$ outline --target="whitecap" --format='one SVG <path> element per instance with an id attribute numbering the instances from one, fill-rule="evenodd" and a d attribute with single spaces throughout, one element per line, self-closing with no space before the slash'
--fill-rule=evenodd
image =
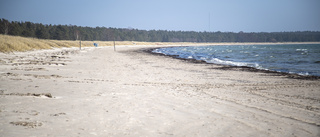
<path id="1" fill-rule="evenodd" d="M 299 73 L 298 74 L 298 75 L 307 76 L 311 75 L 307 72 L 301 72 Z M 292 73 L 294 73 L 293 71 Z M 291 72 L 290 71 L 290 73 L 291 73 Z"/>
<path id="2" fill-rule="evenodd" d="M 217 58 L 213 58 L 213 59 L 208 60 L 205 62 L 211 63 L 225 65 L 240 66 L 245 66 L 248 64 L 240 62 L 227 61 L 221 60 Z"/>
<path id="3" fill-rule="evenodd" d="M 307 51 L 309 49 L 296 49 L 296 51 Z"/>

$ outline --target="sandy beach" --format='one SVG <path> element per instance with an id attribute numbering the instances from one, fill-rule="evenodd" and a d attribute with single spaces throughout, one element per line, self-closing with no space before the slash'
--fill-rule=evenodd
<path id="1" fill-rule="evenodd" d="M 245 136 L 276 137 L 320 137 L 320 80 L 292 78 L 287 76 L 272 73 L 243 71 L 239 69 L 227 69 L 223 66 L 203 63 L 195 63 L 191 61 L 176 59 L 170 57 L 150 54 L 144 51 L 149 48 L 153 48 L 157 46 L 136 46 L 117 46 L 116 53 L 112 47 L 84 48 L 81 51 L 77 48 L 65 48 L 50 50 L 41 50 L 6 54 L 0 53 L 0 136 L 6 137 L 49 136 L 64 136 L 68 137 L 83 136 L 171 136 L 216 136 L 241 137 Z"/>

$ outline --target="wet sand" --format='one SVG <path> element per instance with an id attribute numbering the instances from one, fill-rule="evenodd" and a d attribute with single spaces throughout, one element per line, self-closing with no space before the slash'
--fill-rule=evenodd
<path id="1" fill-rule="evenodd" d="M 243 71 L 238 69 L 227 69 L 223 66 L 176 59 L 170 57 L 153 55 L 144 51 L 156 46 L 118 46 L 115 53 L 112 47 L 86 48 L 80 51 L 76 48 L 68 49 L 45 50 L 11 54 L 0 54 L 0 136 L 15 136 L 282 136 L 320 136 L 320 79 L 299 79 L 273 73 Z"/>

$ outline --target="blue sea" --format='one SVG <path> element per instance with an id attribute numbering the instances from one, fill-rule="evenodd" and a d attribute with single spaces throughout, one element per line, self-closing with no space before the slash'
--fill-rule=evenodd
<path id="1" fill-rule="evenodd" d="M 200 46 L 178 47 L 161 48 L 153 50 L 154 53 L 160 53 L 166 55 L 174 55 L 179 58 L 201 60 L 205 61 L 209 63 L 236 66 L 245 66 L 252 67 L 263 70 L 268 70 L 280 72 L 293 73 L 303 75 L 320 76 L 320 44 L 280 44 L 278 45 L 235 45 L 207 46 Z"/>

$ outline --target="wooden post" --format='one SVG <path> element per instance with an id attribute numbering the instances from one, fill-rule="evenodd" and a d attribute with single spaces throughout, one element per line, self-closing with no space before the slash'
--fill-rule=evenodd
<path id="1" fill-rule="evenodd" d="M 116 51 L 115 44 L 115 39 L 114 42 L 114 51 Z"/>
<path id="2" fill-rule="evenodd" d="M 80 38 L 80 51 L 81 49 L 81 36 Z"/>

